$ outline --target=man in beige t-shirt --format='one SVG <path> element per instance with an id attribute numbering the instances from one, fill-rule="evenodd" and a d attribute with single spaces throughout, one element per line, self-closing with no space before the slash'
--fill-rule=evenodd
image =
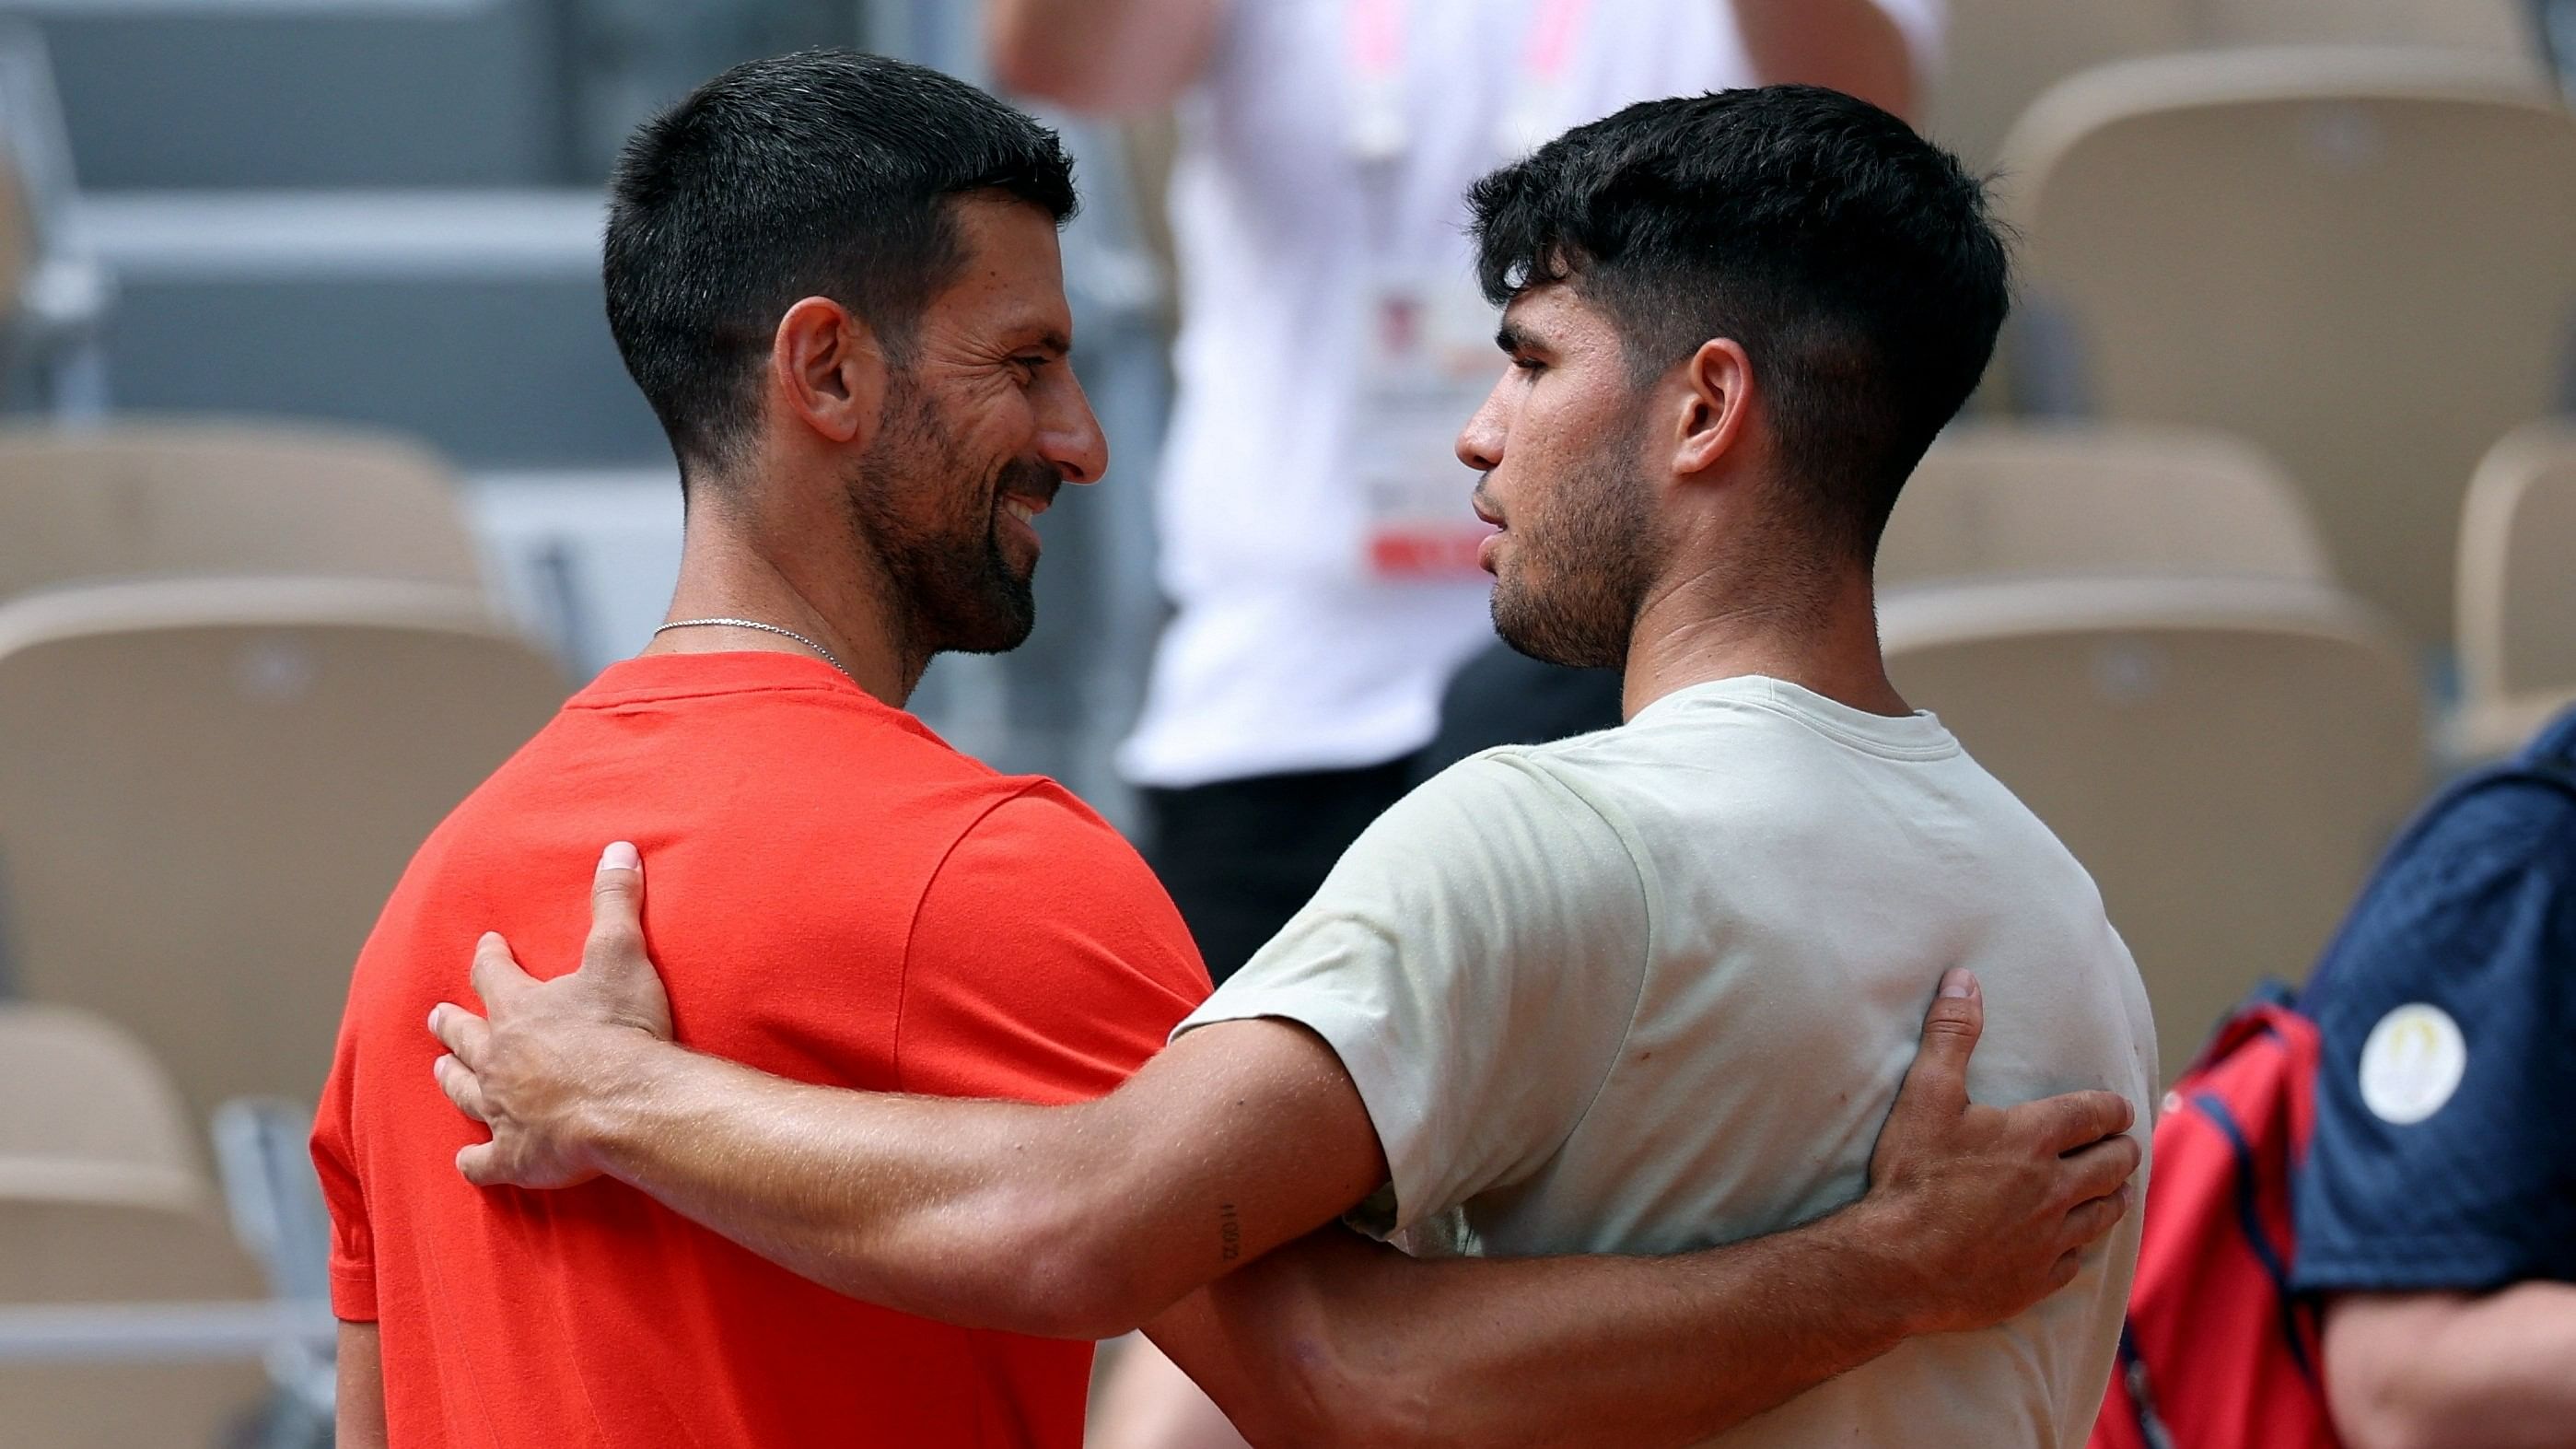
<path id="1" fill-rule="evenodd" d="M 1861 1195 L 1874 1139 L 1914 1050 L 1924 981 L 1963 963 L 1983 981 L 1991 1018 L 1970 1083 L 1979 1100 L 2020 1100 L 2086 1086 L 2148 1100 L 2156 1047 L 2139 978 L 2087 875 L 2061 844 L 1928 713 L 1883 717 L 1756 674 L 1666 693 L 1620 728 L 1545 746 L 1500 748 L 1462 762 L 1417 790 L 1364 833 L 1304 911 L 1179 1029 L 1262 1016 L 1300 1022 L 1331 1044 L 1361 1093 L 1387 1156 L 1392 1184 L 1362 1215 L 1418 1254 L 1660 1253 L 1753 1237 L 1816 1217 Z M 1980 1332 L 1917 1339 L 1741 1427 L 1727 1444 L 2078 1444 L 2107 1381 L 2138 1243 L 2132 1217 L 2069 1287 L 2021 1318 Z"/>
<path id="2" fill-rule="evenodd" d="M 2137 1237 L 2119 1207 L 2145 1118 L 2147 1025 L 2136 977 L 2080 867 L 1884 675 L 1869 560 L 1902 481 L 1983 370 L 2006 306 L 2005 261 L 1977 183 L 1892 116 L 1833 91 L 1779 87 L 1647 103 L 1571 131 L 1472 192 L 1482 285 L 1500 303 L 1507 368 L 1462 434 L 1502 638 L 1554 662 L 1624 667 L 1625 726 L 1562 745 L 1478 756 L 1404 801 L 1340 864 L 1317 901 L 1156 1058 L 1099 1102 L 1053 1107 L 870 1094 L 787 1082 L 677 1047 L 642 940 L 638 872 L 603 868 L 583 967 L 539 984 L 487 937 L 473 979 L 492 1021 L 442 1005 L 440 1086 L 494 1135 L 459 1158 L 470 1181 L 543 1189 L 607 1173 L 812 1279 L 876 1303 L 966 1326 L 1090 1338 L 1142 1324 L 1257 1443 L 1682 1445 L 1734 1430 L 1754 1442 L 2072 1449 L 2103 1392 Z M 1954 1030 L 1976 1031 L 1978 973 L 1992 976 L 1994 1050 L 1973 1068 L 1988 1102 L 2092 1088 L 2003 1110 L 1971 1104 Z M 1423 1255 L 1398 1255 L 1331 1226 L 1371 1208 Z M 2020 1210 L 1964 1207 L 2011 1180 L 2036 1184 Z M 1928 1046 L 1906 1070 L 1906 1039 L 1929 1007 Z M 1923 1191 L 1967 1154 L 1977 1172 Z M 1952 1205 L 1885 1218 L 1891 1201 Z M 1012 961 L 1039 982 L 1061 963 Z M 1924 1151 L 1926 1121 L 1957 1129 Z"/>

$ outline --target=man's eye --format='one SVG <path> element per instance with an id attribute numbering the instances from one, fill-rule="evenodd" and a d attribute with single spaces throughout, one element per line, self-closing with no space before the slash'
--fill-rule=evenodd
<path id="1" fill-rule="evenodd" d="M 1017 356 L 1011 360 L 1013 364 L 1019 367 L 1032 378 L 1048 364 L 1052 359 L 1044 355 L 1032 355 Z"/>
<path id="2" fill-rule="evenodd" d="M 1535 358 L 1524 356 L 1515 356 L 1512 360 L 1512 367 L 1526 372 L 1535 373 L 1544 370 L 1544 364 Z"/>

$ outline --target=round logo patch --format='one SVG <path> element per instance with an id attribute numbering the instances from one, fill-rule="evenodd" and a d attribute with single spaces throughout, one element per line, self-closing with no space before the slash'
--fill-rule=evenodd
<path id="1" fill-rule="evenodd" d="M 2429 1118 L 2451 1099 L 2465 1072 L 2466 1044 L 2457 1023 L 2438 1007 L 2419 1002 L 2400 1006 L 2384 1016 L 2367 1037 L 2360 1056 L 2359 1084 L 2364 1104 L 2379 1118 L 2394 1125 L 2410 1125 Z"/>

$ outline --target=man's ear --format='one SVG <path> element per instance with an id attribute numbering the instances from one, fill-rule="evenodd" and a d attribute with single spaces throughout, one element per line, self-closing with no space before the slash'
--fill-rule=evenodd
<path id="1" fill-rule="evenodd" d="M 1729 338 L 1717 338 L 1704 342 L 1685 364 L 1674 435 L 1673 471 L 1677 477 L 1691 477 L 1705 472 L 1739 450 L 1751 428 L 1756 386 L 1750 361 L 1742 345 Z"/>
<path id="2" fill-rule="evenodd" d="M 837 444 L 866 444 L 877 426 L 887 381 L 887 363 L 872 329 L 836 301 L 811 295 L 790 306 L 775 330 L 768 368 L 770 394 L 782 418 L 795 418 L 821 437 Z"/>

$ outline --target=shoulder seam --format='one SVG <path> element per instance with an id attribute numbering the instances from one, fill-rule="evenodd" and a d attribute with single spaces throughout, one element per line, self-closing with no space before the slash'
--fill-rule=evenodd
<path id="1" fill-rule="evenodd" d="M 905 929 L 903 956 L 899 967 L 890 1070 L 897 1092 L 910 1090 L 905 1081 L 903 1046 L 909 996 L 910 969 L 921 914 L 931 890 L 935 889 L 957 849 L 997 810 L 1034 792 L 1047 782 L 1041 776 L 1025 780 L 1018 788 L 990 802 L 959 829 L 928 874 Z"/>

